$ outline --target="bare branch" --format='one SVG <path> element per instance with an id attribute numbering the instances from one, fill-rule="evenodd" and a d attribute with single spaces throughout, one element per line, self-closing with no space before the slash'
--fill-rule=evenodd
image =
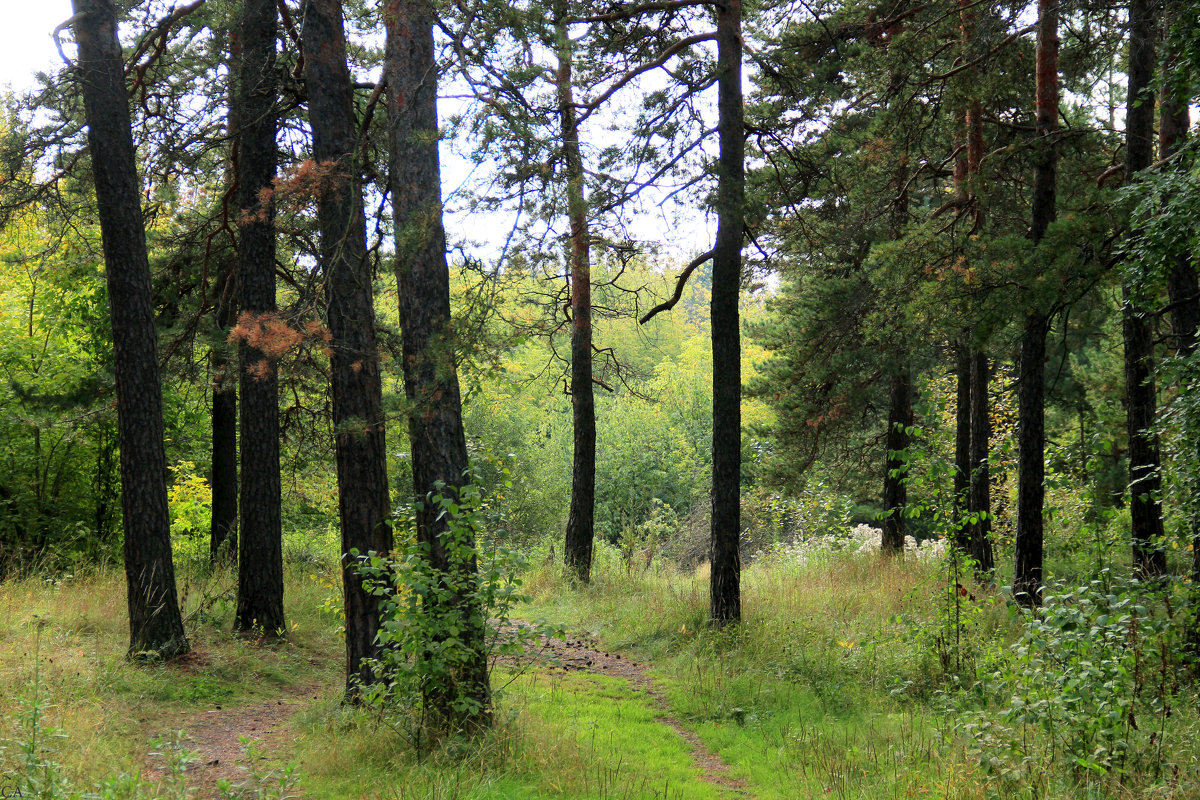
<path id="1" fill-rule="evenodd" d="M 659 313 L 673 308 L 680 301 L 684 289 L 692 273 L 700 266 L 712 258 L 715 253 L 715 249 L 702 254 L 689 263 L 677 278 L 674 292 L 671 298 L 650 309 L 639 321 L 642 326 Z"/>

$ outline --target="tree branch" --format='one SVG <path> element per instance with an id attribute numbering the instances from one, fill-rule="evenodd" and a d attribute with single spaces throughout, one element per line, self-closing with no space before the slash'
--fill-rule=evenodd
<path id="1" fill-rule="evenodd" d="M 700 266 L 712 258 L 715 253 L 715 248 L 699 256 L 689 263 L 677 278 L 675 289 L 671 298 L 655 306 L 638 321 L 642 326 L 659 313 L 673 308 L 680 300 L 684 289 L 692 273 Z"/>

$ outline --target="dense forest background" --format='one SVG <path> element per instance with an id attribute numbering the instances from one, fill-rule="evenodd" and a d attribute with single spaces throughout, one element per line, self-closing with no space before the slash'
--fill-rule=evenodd
<path id="1" fill-rule="evenodd" d="M 761 625 L 762 581 L 781 565 L 842 575 L 845 585 L 928 599 L 928 620 L 900 620 L 919 666 L 886 691 L 924 705 L 957 692 L 969 751 L 1010 789 L 1052 765 L 1027 791 L 1189 796 L 1200 610 L 1200 396 L 1198 374 L 1200 179 L 1190 109 L 1200 95 L 1200 6 L 1193 2 L 736 2 L 419 2 L 75 0 L 75 15 L 55 33 L 65 65 L 30 92 L 4 95 L 0 128 L 0 581 L 59 580 L 124 563 L 129 587 L 130 655 L 172 658 L 188 652 L 174 575 L 224 576 L 229 584 L 204 596 L 204 615 L 227 603 L 233 629 L 286 639 L 285 582 L 311 571 L 346 640 L 345 697 L 351 702 L 409 702 L 433 731 L 482 731 L 492 726 L 491 629 L 549 601 L 515 591 L 521 581 L 557 594 L 566 619 L 616 612 L 597 597 L 640 575 L 641 591 L 673 594 L 674 580 L 707 582 L 707 610 L 690 624 L 735 649 L 738 624 Z M 143 340 L 132 334 L 136 277 L 145 283 Z M 860 641 L 848 634 L 821 658 L 851 657 Z M 879 552 L 875 573 L 839 571 Z M 1045 752 L 1026 742 L 1029 730 L 1049 736 Z"/>

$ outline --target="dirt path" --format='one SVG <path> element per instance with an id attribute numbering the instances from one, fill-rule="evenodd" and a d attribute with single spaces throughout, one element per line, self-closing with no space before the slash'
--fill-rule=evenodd
<path id="1" fill-rule="evenodd" d="M 219 706 L 172 719 L 166 728 L 185 732 L 179 745 L 192 752 L 195 760 L 187 765 L 183 778 L 197 800 L 219 799 L 218 781 L 225 781 L 236 787 L 250 779 L 252 765 L 247 764 L 246 746 L 242 741 L 260 742 L 264 753 L 278 752 L 289 722 L 304 704 L 318 696 L 320 686 L 294 687 L 280 696 L 263 702 L 227 707 Z M 646 667 L 619 654 L 602 650 L 596 641 L 587 637 L 569 637 L 565 640 L 546 639 L 536 657 L 563 671 L 580 671 L 622 678 L 651 698 L 659 711 L 657 719 L 671 727 L 690 747 L 692 760 L 705 781 L 731 794 L 750 798 L 745 781 L 732 777 L 728 764 L 706 746 L 698 736 L 670 713 L 669 704 L 661 687 L 647 674 Z M 167 755 L 160 753 L 150 756 L 146 777 L 155 782 L 169 779 Z M 295 791 L 290 796 L 301 796 Z"/>
<path id="2" fill-rule="evenodd" d="M 746 782 L 731 775 L 729 765 L 706 746 L 698 736 L 670 713 L 669 703 L 661 687 L 647 674 L 646 667 L 619 654 L 601 650 L 597 642 L 589 637 L 568 637 L 564 640 L 548 639 L 543 641 L 540 656 L 564 671 L 582 671 L 625 678 L 636 688 L 652 698 L 659 711 L 658 720 L 668 725 L 689 745 L 693 762 L 701 772 L 703 780 L 728 792 L 749 798 L 754 796 L 746 789 Z"/>
<path id="3" fill-rule="evenodd" d="M 175 746 L 190 752 L 192 758 L 184 769 L 184 780 L 194 800 L 208 800 L 221 797 L 217 782 L 226 781 L 234 788 L 246 783 L 255 768 L 261 776 L 269 769 L 267 762 L 271 754 L 279 752 L 278 746 L 287 732 L 288 724 L 303 705 L 317 697 L 321 687 L 311 686 L 290 687 L 277 697 L 260 702 L 227 707 L 223 704 L 170 719 L 168 729 L 182 732 L 183 736 Z M 153 782 L 170 781 L 169 754 L 161 750 L 149 756 L 146 777 Z M 242 742 L 243 738 L 252 743 L 260 743 L 259 764 L 248 764 L 247 745 Z M 294 790 L 288 797 L 299 797 Z"/>

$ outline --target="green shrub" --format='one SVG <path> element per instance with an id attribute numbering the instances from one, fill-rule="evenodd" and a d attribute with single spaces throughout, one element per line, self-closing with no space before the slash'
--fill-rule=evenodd
<path id="1" fill-rule="evenodd" d="M 382 625 L 378 636 L 383 654 L 371 666 L 380 680 L 364 691 L 366 703 L 403 722 L 408 709 L 418 708 L 421 712 L 412 730 L 417 736 L 431 723 L 441 727 L 447 710 L 452 718 L 469 719 L 483 711 L 473 685 L 473 672 L 478 661 L 476 636 L 483 631 L 485 657 L 489 672 L 498 657 L 520 655 L 526 643 L 542 636 L 545 627 L 513 624 L 511 608 L 528 599 L 522 592 L 520 574 L 526 562 L 518 552 L 497 546 L 481 552 L 476 545 L 484 540 L 484 501 L 477 486 L 467 485 L 453 494 L 431 493 L 417 509 L 436 509 L 447 529 L 438 537 L 452 567 L 447 572 L 433 568 L 428 543 L 417 542 L 415 518 L 397 526 L 398 549 L 389 557 L 373 553 L 361 558 L 359 570 L 372 594 L 381 598 Z M 446 707 L 429 708 L 429 698 L 435 698 Z"/>
<path id="2" fill-rule="evenodd" d="M 1168 588 L 1116 577 L 1106 570 L 1083 585 L 1047 593 L 1042 610 L 1030 614 L 1023 634 L 1012 646 L 1010 659 L 974 691 L 988 701 L 991 709 L 968 714 L 960 726 L 981 766 L 999 779 L 997 790 L 1003 795 L 1051 796 L 1057 784 L 1102 786 L 1116 789 L 1135 776 L 1141 785 L 1177 776 L 1179 752 L 1164 742 L 1165 720 L 1191 703 L 1182 693 L 1179 630 L 1169 614 Z"/>

